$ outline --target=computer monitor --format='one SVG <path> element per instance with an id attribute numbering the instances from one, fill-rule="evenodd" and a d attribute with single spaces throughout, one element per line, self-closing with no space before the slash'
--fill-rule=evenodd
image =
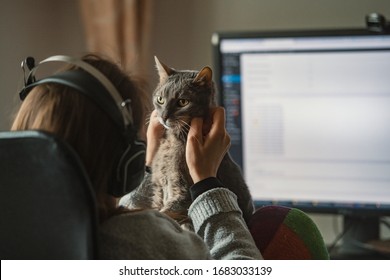
<path id="1" fill-rule="evenodd" d="M 230 134 L 232 143 L 230 152 L 235 161 L 242 167 L 243 174 L 254 198 L 256 206 L 275 204 L 298 208 L 308 212 L 337 213 L 344 215 L 346 236 L 344 246 L 345 251 L 356 249 L 361 242 L 379 238 L 379 218 L 390 213 L 390 35 L 354 29 L 350 30 L 324 30 L 222 33 L 215 33 L 212 38 L 215 62 L 214 69 L 220 104 L 225 107 L 227 115 L 227 129 Z"/>

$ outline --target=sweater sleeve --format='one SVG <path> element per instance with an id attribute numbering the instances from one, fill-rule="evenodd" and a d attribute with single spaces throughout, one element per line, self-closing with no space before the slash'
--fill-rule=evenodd
<path id="1" fill-rule="evenodd" d="M 260 252 L 257 248 L 243 218 L 237 203 L 237 199 L 234 193 L 227 189 L 223 188 L 213 188 L 197 196 L 191 205 L 189 210 L 189 214 L 193 223 L 195 232 L 200 235 L 209 248 L 212 259 L 262 259 Z"/>

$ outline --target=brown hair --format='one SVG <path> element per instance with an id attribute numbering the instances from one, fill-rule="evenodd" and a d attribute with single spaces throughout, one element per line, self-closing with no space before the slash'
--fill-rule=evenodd
<path id="1" fill-rule="evenodd" d="M 60 84 L 48 83 L 34 87 L 22 104 L 13 123 L 11 130 L 41 130 L 53 133 L 71 145 L 78 154 L 86 169 L 95 190 L 100 214 L 100 221 L 104 220 L 111 215 L 110 211 L 114 210 L 107 206 L 107 197 L 108 181 L 114 166 L 114 160 L 113 156 L 119 153 L 118 149 L 124 146 L 122 133 L 101 108 L 96 105 L 92 100 L 72 88 Z M 99 70 L 112 82 L 124 99 L 131 99 L 131 105 L 135 129 L 139 131 L 143 129 L 146 112 L 150 109 L 149 97 L 143 84 L 127 75 L 116 65 L 109 61 L 95 55 L 83 56 L 83 60 L 92 65 Z"/>

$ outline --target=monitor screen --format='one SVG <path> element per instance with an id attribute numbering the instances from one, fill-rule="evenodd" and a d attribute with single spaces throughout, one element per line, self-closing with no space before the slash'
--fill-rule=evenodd
<path id="1" fill-rule="evenodd" d="M 227 129 L 230 134 L 232 143 L 230 152 L 235 161 L 242 167 L 242 171 L 257 206 L 272 204 L 291 206 L 313 212 L 390 214 L 390 34 L 377 34 L 362 30 L 312 30 L 252 33 L 215 33 L 212 39 L 215 60 L 214 77 L 217 84 L 220 104 L 225 107 L 227 115 Z"/>

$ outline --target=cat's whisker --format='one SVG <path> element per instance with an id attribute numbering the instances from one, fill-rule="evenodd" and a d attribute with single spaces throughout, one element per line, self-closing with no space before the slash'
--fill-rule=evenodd
<path id="1" fill-rule="evenodd" d="M 145 125 L 149 126 L 147 125 L 149 125 L 151 120 L 151 116 L 152 112 L 148 114 L 145 119 Z"/>
<path id="2" fill-rule="evenodd" d="M 188 133 L 189 129 L 190 131 L 190 125 L 189 124 L 185 122 L 184 125 L 184 127 Z"/>
<path id="3" fill-rule="evenodd" d="M 180 125 L 182 129 L 186 132 L 187 135 L 190 129 L 190 125 L 186 122 L 183 120 L 179 119 Z"/>
<path id="4" fill-rule="evenodd" d="M 188 130 L 182 125 L 180 125 L 180 132 L 186 135 L 188 134 Z"/>
<path id="5" fill-rule="evenodd" d="M 179 120 L 177 124 L 178 126 L 179 137 L 185 139 L 185 135 L 186 136 L 184 132 L 183 131 L 183 126 L 181 122 L 181 120 Z"/>
<path id="6" fill-rule="evenodd" d="M 179 131 L 180 137 L 183 137 L 183 139 L 186 139 L 187 136 L 191 127 L 188 123 L 181 119 L 179 119 L 178 122 L 178 124 L 180 128 L 180 133 Z M 201 139 L 198 139 L 198 137 L 195 137 L 198 142 L 201 143 Z"/>
<path id="7" fill-rule="evenodd" d="M 178 121 L 179 131 L 180 137 L 183 137 L 181 138 L 186 139 L 187 136 L 189 131 L 190 127 L 184 120 L 179 119 Z"/>
<path id="8" fill-rule="evenodd" d="M 145 118 L 146 121 L 150 121 L 151 117 L 152 116 L 149 116 Z"/>

